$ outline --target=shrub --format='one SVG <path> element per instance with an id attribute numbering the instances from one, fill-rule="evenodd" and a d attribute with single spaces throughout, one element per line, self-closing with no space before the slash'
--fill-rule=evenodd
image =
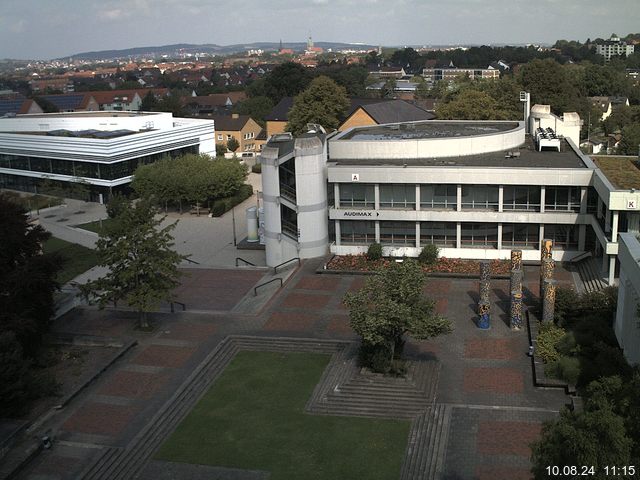
<path id="1" fill-rule="evenodd" d="M 554 319 L 555 323 L 562 327 L 566 327 L 570 322 L 576 311 L 580 302 L 580 296 L 576 291 L 571 288 L 562 287 L 558 287 L 556 291 L 556 297 L 554 315 Z"/>
<path id="2" fill-rule="evenodd" d="M 540 328 L 536 339 L 537 341 L 536 354 L 542 359 L 544 363 L 550 363 L 557 360 L 560 357 L 556 347 L 565 335 L 565 331 L 561 328 L 552 323 L 545 323 L 540 325 Z"/>
<path id="3" fill-rule="evenodd" d="M 382 258 L 382 246 L 380 243 L 374 242 L 368 248 L 367 254 L 366 255 L 368 260 L 374 261 L 378 260 Z"/>
<path id="4" fill-rule="evenodd" d="M 218 217 L 230 210 L 235 206 L 241 203 L 253 194 L 253 188 L 251 185 L 243 184 L 237 192 L 233 196 L 221 198 L 216 200 L 211 204 L 210 211 L 213 217 Z"/>
<path id="5" fill-rule="evenodd" d="M 211 213 L 213 217 L 219 217 L 225 213 L 225 206 L 223 202 L 219 200 L 216 200 L 212 205 L 210 209 L 210 213 Z"/>
<path id="6" fill-rule="evenodd" d="M 581 355 L 582 365 L 582 369 L 579 381 L 579 384 L 585 386 L 591 382 L 600 378 L 616 375 L 620 375 L 624 377 L 631 374 L 631 368 L 624 357 L 622 350 L 616 346 L 609 345 L 603 342 L 596 342 L 588 353 Z"/>
<path id="7" fill-rule="evenodd" d="M 439 256 L 439 247 L 433 244 L 428 244 L 423 247 L 418 257 L 419 264 L 430 266 L 436 264 Z"/>
<path id="8" fill-rule="evenodd" d="M 261 173 L 261 164 L 259 163 L 257 163 L 253 165 L 252 164 L 251 171 L 254 173 Z"/>
<path id="9" fill-rule="evenodd" d="M 578 358 L 565 356 L 561 356 L 556 363 L 556 367 L 557 377 L 564 380 L 571 385 L 576 385 L 580 376 L 581 372 L 580 365 L 580 361 Z"/>

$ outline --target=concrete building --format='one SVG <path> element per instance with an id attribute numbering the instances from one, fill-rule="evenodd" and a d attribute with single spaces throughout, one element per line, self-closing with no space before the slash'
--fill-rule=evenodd
<path id="1" fill-rule="evenodd" d="M 264 148 L 262 157 L 268 264 L 273 265 L 297 256 L 302 258 L 326 253 L 345 254 L 364 253 L 372 242 L 382 243 L 385 256 L 417 256 L 424 245 L 432 243 L 440 247 L 442 255 L 450 258 L 507 259 L 512 248 L 522 249 L 524 260 L 539 261 L 541 239 L 550 238 L 555 241 L 554 256 L 555 260 L 569 260 L 589 250 L 600 259 L 603 274 L 613 283 L 615 279 L 618 231 L 638 231 L 640 220 L 640 193 L 614 185 L 600 168 L 577 148 L 581 122 L 576 113 L 565 113 L 561 118 L 553 115 L 548 106 L 537 105 L 532 108 L 527 122 L 499 121 L 443 121 L 413 122 L 353 128 L 327 137 L 323 134 L 307 134 L 304 141 L 286 136 L 272 138 Z M 306 220 L 312 213 L 314 224 Z"/>
<path id="2" fill-rule="evenodd" d="M 637 233 L 620 233 L 619 251 L 620 269 L 617 309 L 614 325 L 615 334 L 627 360 L 631 365 L 640 364 L 640 317 L 637 312 L 640 305 L 640 244 Z"/>
<path id="3" fill-rule="evenodd" d="M 155 112 L 85 112 L 23 115 L 12 118 L 0 118 L 0 187 L 35 192 L 40 184 L 45 180 L 67 185 L 71 182 L 83 182 L 91 189 L 92 199 L 97 200 L 101 193 L 105 198 L 116 188 L 121 188 L 129 183 L 137 166 L 150 163 L 167 156 L 175 157 L 187 153 L 205 153 L 215 156 L 215 141 L 214 122 L 209 120 L 174 118 L 171 113 Z"/>
<path id="4" fill-rule="evenodd" d="M 609 40 L 596 44 L 596 54 L 601 55 L 605 58 L 605 62 L 609 62 L 612 56 L 628 56 L 634 53 L 634 44 L 628 44 L 620 39 L 617 35 L 613 34 Z"/>
<path id="5" fill-rule="evenodd" d="M 422 74 L 425 80 L 430 83 L 434 83 L 440 81 L 453 81 L 462 76 L 467 76 L 471 79 L 495 79 L 500 77 L 500 70 L 490 66 L 487 68 L 458 68 L 452 65 L 448 67 L 442 68 L 424 68 Z"/>

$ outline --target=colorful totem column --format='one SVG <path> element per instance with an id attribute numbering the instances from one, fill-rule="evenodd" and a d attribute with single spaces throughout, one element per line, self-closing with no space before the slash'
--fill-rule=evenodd
<path id="1" fill-rule="evenodd" d="M 551 277 L 545 277 L 545 260 L 552 260 L 552 256 L 553 240 L 549 239 L 543 239 L 541 243 L 541 258 L 539 294 L 539 298 L 542 299 L 543 297 L 544 281 L 547 278 L 552 278 L 553 272 L 553 266 L 549 268 L 551 268 Z"/>
<path id="2" fill-rule="evenodd" d="M 542 306 L 542 318 L 543 322 L 554 322 L 555 306 L 555 302 L 557 285 L 557 281 L 552 279 L 546 279 L 545 282 Z"/>
<path id="3" fill-rule="evenodd" d="M 555 265 L 555 261 L 550 258 L 546 258 L 541 261 L 540 278 L 540 298 L 543 299 L 544 297 L 544 290 L 546 287 L 546 280 L 552 280 L 554 276 Z"/>
<path id="4" fill-rule="evenodd" d="M 511 250 L 511 264 L 510 287 L 510 314 L 509 316 L 511 329 L 518 330 L 522 328 L 522 285 L 524 273 L 522 269 L 522 250 Z"/>
<path id="5" fill-rule="evenodd" d="M 478 328 L 485 329 L 490 329 L 490 302 L 489 298 L 490 292 L 490 262 L 485 260 L 485 261 L 480 262 L 480 273 L 479 292 L 480 296 L 478 304 Z"/>

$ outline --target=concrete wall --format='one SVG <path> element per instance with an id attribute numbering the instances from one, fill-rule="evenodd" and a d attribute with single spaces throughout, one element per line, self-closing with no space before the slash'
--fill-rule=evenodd
<path id="1" fill-rule="evenodd" d="M 331 157 L 339 159 L 393 159 L 440 158 L 470 155 L 516 149 L 525 142 L 525 127 L 524 122 L 518 122 L 518 126 L 510 131 L 481 135 L 440 138 L 366 140 L 341 140 L 339 136 L 331 141 Z M 454 121 L 428 121 L 432 125 L 457 123 Z M 468 123 L 468 121 L 460 121 L 460 123 Z"/>
<path id="2" fill-rule="evenodd" d="M 76 112 L 72 113 L 59 113 L 28 115 L 22 115 L 12 118 L 0 118 L 0 131 L 7 132 L 31 132 L 48 131 L 62 129 L 73 131 L 92 129 L 108 131 L 123 129 L 137 131 L 150 128 L 163 130 L 173 128 L 173 120 L 172 113 L 156 112 L 151 113 L 123 112 Z"/>
<path id="3" fill-rule="evenodd" d="M 640 319 L 637 315 L 637 307 L 640 302 L 640 267 L 639 263 L 640 257 L 640 243 L 633 233 L 621 233 L 620 238 L 618 258 L 620 262 L 620 270 L 617 311 L 614 326 L 616 336 L 627 360 L 631 364 L 640 364 Z"/>
<path id="4" fill-rule="evenodd" d="M 541 105 L 537 104 L 532 107 L 529 119 L 530 123 L 530 130 L 533 135 L 538 127 L 545 129 L 549 128 L 553 129 L 556 133 L 572 140 L 575 145 L 580 145 L 580 130 L 582 125 L 582 121 L 577 113 L 573 112 L 568 112 L 564 113 L 563 117 L 559 117 L 553 114 L 549 105 Z"/>

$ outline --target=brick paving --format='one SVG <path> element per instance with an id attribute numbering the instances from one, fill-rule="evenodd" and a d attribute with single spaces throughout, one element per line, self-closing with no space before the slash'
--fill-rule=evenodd
<path id="1" fill-rule="evenodd" d="M 188 360 L 194 352 L 195 348 L 158 345 L 150 345 L 140 352 L 138 356 L 133 359 L 132 363 L 156 366 L 177 368 L 183 366 Z"/>
<path id="2" fill-rule="evenodd" d="M 505 393 L 507 394 L 524 392 L 524 381 L 522 372 L 516 369 L 510 368 L 488 368 L 480 367 L 478 368 L 466 368 L 464 371 L 464 391 L 471 392 Z"/>
<path id="3" fill-rule="evenodd" d="M 478 426 L 477 443 L 477 452 L 482 454 L 501 455 L 516 455 L 526 457 L 530 454 L 529 444 L 539 438 L 541 429 L 541 423 L 505 421 L 500 422 L 492 421 L 481 421 Z"/>
<path id="4" fill-rule="evenodd" d="M 131 398 L 141 398 L 143 399 L 150 398 L 155 394 L 165 385 L 168 380 L 169 375 L 166 373 L 157 374 L 123 370 L 118 370 L 100 386 L 97 393 L 103 395 L 117 396 Z"/>
<path id="5" fill-rule="evenodd" d="M 137 408 L 133 407 L 94 402 L 87 402 L 82 406 L 63 424 L 62 428 L 67 431 L 99 435 L 112 436 L 116 436 L 122 433 L 137 412 Z"/>
<path id="6" fill-rule="evenodd" d="M 57 427 L 62 437 L 73 441 L 124 446 L 145 427 L 187 377 L 228 334 L 239 333 L 258 335 L 352 340 L 356 338 L 348 323 L 348 315 L 341 301 L 344 293 L 360 289 L 368 277 L 314 274 L 321 261 L 307 261 L 257 316 L 233 314 L 229 311 L 263 276 L 263 271 L 207 270 L 192 269 L 196 272 L 181 287 L 181 301 L 187 302 L 187 312 L 153 315 L 158 328 L 151 335 L 133 331 L 135 313 L 123 311 L 75 310 L 55 326 L 62 331 L 137 338 L 140 344 L 102 376 L 57 417 Z M 437 361 L 441 367 L 435 391 L 435 404 L 448 407 L 452 419 L 447 425 L 443 479 L 529 478 L 528 444 L 538 436 L 541 422 L 553 418 L 566 400 L 562 392 L 536 389 L 532 386 L 525 331 L 511 332 L 506 321 L 508 280 L 493 280 L 492 285 L 492 325 L 489 331 L 479 331 L 475 326 L 478 283 L 476 279 L 430 278 L 424 290 L 436 302 L 437 311 L 451 320 L 456 328 L 453 334 L 426 341 L 408 340 L 404 352 L 414 360 Z M 535 296 L 537 288 L 537 269 L 526 267 L 525 294 Z M 76 449 L 78 457 L 68 461 L 87 465 L 96 458 L 95 449 Z M 42 473 L 43 463 L 50 455 L 41 457 L 21 478 L 36 480 Z M 56 473 L 52 478 L 78 478 L 76 468 L 67 475 Z M 558 268 L 559 278 L 569 282 L 570 275 Z M 189 313 L 201 308 L 212 313 Z"/>

